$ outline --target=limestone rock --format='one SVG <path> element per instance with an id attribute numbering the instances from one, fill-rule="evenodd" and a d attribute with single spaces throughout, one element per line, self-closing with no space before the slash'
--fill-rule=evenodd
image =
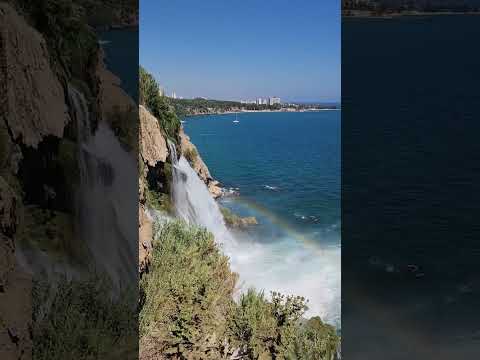
<path id="1" fill-rule="evenodd" d="M 45 40 L 40 33 L 25 22 L 9 4 L 1 3 L 0 8 L 0 81 L 2 88 L 2 111 L 12 137 L 22 143 L 36 148 L 39 142 L 47 135 L 62 136 L 64 128 L 69 119 L 68 111 L 65 101 L 64 90 L 50 65 L 48 49 Z"/>
<path id="2" fill-rule="evenodd" d="M 142 204 L 139 207 L 139 270 L 140 274 L 146 271 L 150 262 L 152 247 L 153 232 L 152 229 L 152 221 L 148 217 Z"/>
<path id="3" fill-rule="evenodd" d="M 146 164 L 153 167 L 160 161 L 165 162 L 168 155 L 168 150 L 166 141 L 161 132 L 160 126 L 156 118 L 144 107 L 140 105 L 139 109 L 140 125 L 140 150 L 141 156 Z"/>
<path id="4" fill-rule="evenodd" d="M 220 183 L 219 182 L 215 180 L 212 180 L 208 182 L 208 189 L 214 198 L 217 198 L 223 195 L 224 190 L 220 187 Z"/>
<path id="5" fill-rule="evenodd" d="M 4 179 L 4 178 L 0 176 L 0 223 L 1 233 L 9 238 L 13 238 L 18 224 L 17 207 L 18 200 L 16 195 L 13 190 Z"/>

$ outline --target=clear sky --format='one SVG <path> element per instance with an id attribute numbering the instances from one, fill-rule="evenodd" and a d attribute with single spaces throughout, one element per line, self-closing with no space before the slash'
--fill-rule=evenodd
<path id="1" fill-rule="evenodd" d="M 175 91 L 178 96 L 236 100 L 272 96 L 277 96 L 290 101 L 340 101 L 341 75 L 340 0 L 140 0 L 140 64 L 153 74 L 168 93 Z"/>

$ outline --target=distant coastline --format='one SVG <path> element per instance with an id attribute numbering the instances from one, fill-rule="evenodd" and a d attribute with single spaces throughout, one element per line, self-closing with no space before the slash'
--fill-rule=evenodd
<path id="1" fill-rule="evenodd" d="M 341 104 L 303 103 L 286 103 L 271 105 L 245 104 L 240 102 L 205 99 L 176 99 L 164 97 L 175 110 L 176 114 L 181 117 L 191 116 L 208 115 L 233 114 L 239 113 L 286 112 L 307 112 L 331 110 L 340 110 Z"/>
<path id="2" fill-rule="evenodd" d="M 429 11 L 431 12 L 423 11 L 389 11 L 378 13 L 374 11 L 366 10 L 342 10 L 342 17 L 347 18 L 361 18 L 384 19 L 390 19 L 402 17 L 422 17 L 441 16 L 464 15 L 480 15 L 480 11 L 462 11 L 464 12 L 456 11 Z"/>
<path id="3" fill-rule="evenodd" d="M 310 112 L 333 111 L 340 111 L 342 108 L 315 108 L 313 109 L 303 109 L 287 110 L 283 109 L 277 110 L 248 110 L 226 111 L 222 112 L 218 111 L 212 112 L 205 112 L 191 113 L 183 116 L 194 117 L 192 116 L 215 115 L 233 114 L 250 113 L 289 113 Z"/>

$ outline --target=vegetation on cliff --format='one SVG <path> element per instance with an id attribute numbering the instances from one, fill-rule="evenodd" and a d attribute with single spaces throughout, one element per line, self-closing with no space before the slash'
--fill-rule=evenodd
<path id="1" fill-rule="evenodd" d="M 47 282 L 35 281 L 33 288 L 33 302 L 35 316 L 33 330 L 34 359 L 44 360 L 61 359 L 98 359 L 135 358 L 138 351 L 137 334 L 137 314 L 135 308 L 136 299 L 132 296 L 137 292 L 131 291 L 123 292 L 118 299 L 113 299 L 108 281 L 97 278 L 79 281 L 61 278 L 54 288 Z"/>
<path id="2" fill-rule="evenodd" d="M 141 352 L 146 355 L 152 352 L 175 358 L 204 358 L 209 353 L 212 360 L 220 357 L 228 325 L 228 317 L 234 304 L 232 297 L 237 276 L 229 270 L 228 259 L 217 249 L 212 235 L 203 229 L 187 226 L 179 220 L 159 226 L 154 237 L 152 259 L 149 272 L 143 276 L 140 284 L 141 294 L 140 328 Z"/>
<path id="3" fill-rule="evenodd" d="M 239 359 L 334 359 L 339 340 L 333 327 L 322 323 L 319 318 L 313 318 L 305 322 L 302 318 L 307 308 L 306 299 L 299 297 L 272 293 L 271 299 L 252 289 L 241 296 L 238 302 L 234 301 L 238 276 L 230 270 L 228 258 L 222 254 L 210 232 L 177 220 L 156 225 L 151 265 L 148 272 L 141 279 L 140 350 L 142 359 L 164 358 L 181 359 L 193 358 L 226 359 L 235 354 Z"/>
<path id="4" fill-rule="evenodd" d="M 155 78 L 142 67 L 140 65 L 139 72 L 139 103 L 147 108 L 153 116 L 157 118 L 164 132 L 168 138 L 178 143 L 178 135 L 180 130 L 181 124 L 179 119 L 175 113 L 174 109 L 170 106 L 166 98 L 160 94 L 160 88 Z"/>

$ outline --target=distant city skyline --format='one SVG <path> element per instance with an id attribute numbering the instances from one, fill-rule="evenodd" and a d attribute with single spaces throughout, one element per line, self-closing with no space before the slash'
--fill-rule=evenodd
<path id="1" fill-rule="evenodd" d="M 191 98 L 202 97 L 212 99 L 237 101 L 262 98 L 279 97 L 284 102 L 339 102 L 341 94 L 340 55 L 340 0 L 310 1 L 298 3 L 284 0 L 273 2 L 259 2 L 251 0 L 226 2 L 221 0 L 212 0 L 205 2 L 187 0 L 180 2 L 140 2 L 140 64 L 153 74 L 169 95 L 175 92 L 177 97 Z"/>

